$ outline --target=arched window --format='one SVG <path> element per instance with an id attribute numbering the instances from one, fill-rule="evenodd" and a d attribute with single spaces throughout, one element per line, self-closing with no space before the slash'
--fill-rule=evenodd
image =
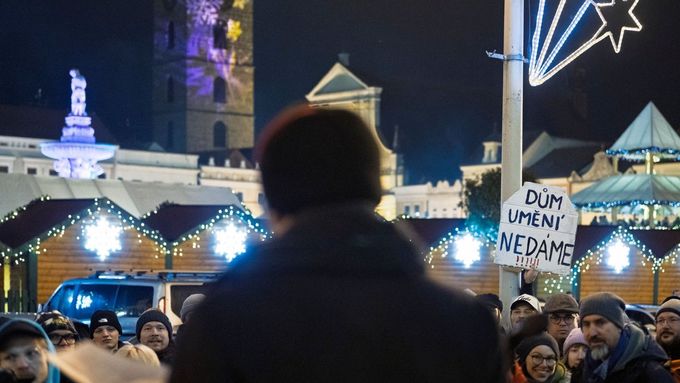
<path id="1" fill-rule="evenodd" d="M 172 103 L 170 102 L 174 102 L 174 80 L 172 76 L 168 76 L 167 83 L 167 102 Z"/>
<path id="2" fill-rule="evenodd" d="M 213 85 L 213 94 L 214 102 L 219 103 L 227 103 L 226 86 L 226 81 L 220 77 L 215 77 Z"/>
<path id="3" fill-rule="evenodd" d="M 214 124 L 213 129 L 213 146 L 216 148 L 227 148 L 227 127 L 223 122 L 219 121 Z"/>
<path id="4" fill-rule="evenodd" d="M 175 28 L 174 23 L 175 22 L 171 21 L 168 23 L 167 30 L 167 49 L 173 49 L 175 46 Z"/>
<path id="5" fill-rule="evenodd" d="M 218 20 L 216 24 L 213 27 L 213 49 L 226 50 L 228 47 L 228 45 L 226 33 L 227 33 L 226 28 L 227 23 L 223 20 Z"/>
<path id="6" fill-rule="evenodd" d="M 170 150 L 173 149 L 174 145 L 174 122 L 172 121 L 168 121 L 167 126 L 167 145 L 166 149 Z"/>

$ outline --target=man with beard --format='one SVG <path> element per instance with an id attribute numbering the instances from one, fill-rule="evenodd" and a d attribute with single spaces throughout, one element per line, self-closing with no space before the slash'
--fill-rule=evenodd
<path id="1" fill-rule="evenodd" d="M 541 313 L 540 301 L 535 296 L 528 294 L 521 294 L 511 303 L 510 310 L 510 332 L 514 332 L 518 331 L 521 325 L 527 317 Z"/>
<path id="2" fill-rule="evenodd" d="M 634 325 L 626 324 L 625 309 L 625 302 L 619 297 L 612 293 L 604 292 L 587 296 L 581 303 L 580 309 L 581 325 L 584 336 L 590 348 L 586 355 L 584 367 L 580 380 L 572 379 L 573 382 L 592 383 L 674 383 L 672 376 L 663 366 L 668 358 L 663 350 L 652 338 Z"/>
<path id="3" fill-rule="evenodd" d="M 578 303 L 572 296 L 562 293 L 552 295 L 548 298 L 542 311 L 548 315 L 548 332 L 557 342 L 559 346 L 558 350 L 561 352 L 565 341 L 570 332 L 576 327 L 577 321 L 577 315 L 579 311 Z M 563 357 L 560 354 L 560 359 Z"/>
<path id="4" fill-rule="evenodd" d="M 667 366 L 669 367 L 676 382 L 680 382 L 680 297 L 676 296 L 670 296 L 664 300 L 656 315 L 656 340 L 666 352 L 671 359 Z"/>
<path id="5" fill-rule="evenodd" d="M 163 313 L 156 309 L 149 309 L 142 314 L 139 318 L 136 325 L 136 335 L 139 342 L 149 347 L 155 351 L 159 359 L 162 364 L 172 365 L 175 354 L 175 346 L 173 338 L 173 329 L 168 317 Z"/>

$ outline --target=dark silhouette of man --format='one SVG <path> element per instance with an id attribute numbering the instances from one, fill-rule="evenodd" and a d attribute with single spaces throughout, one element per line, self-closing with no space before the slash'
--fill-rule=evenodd
<path id="1" fill-rule="evenodd" d="M 275 238 L 235 260 L 225 274 L 208 293 L 204 302 L 194 313 L 185 333 L 170 382 L 253 382 L 276 381 L 314 382 L 502 382 L 504 369 L 496 326 L 488 310 L 473 298 L 439 286 L 425 277 L 422 257 L 411 242 L 395 226 L 376 215 L 374 209 L 381 198 L 379 153 L 376 139 L 362 120 L 351 112 L 298 106 L 279 115 L 261 134 L 256 151 Z"/>

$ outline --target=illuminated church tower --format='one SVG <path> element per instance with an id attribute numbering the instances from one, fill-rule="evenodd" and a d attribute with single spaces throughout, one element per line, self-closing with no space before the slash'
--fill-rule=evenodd
<path id="1" fill-rule="evenodd" d="M 169 151 L 180 152 L 198 152 L 223 149 L 252 147 L 254 138 L 253 31 L 252 25 L 253 0 L 154 0 L 153 123 L 154 140 Z"/>

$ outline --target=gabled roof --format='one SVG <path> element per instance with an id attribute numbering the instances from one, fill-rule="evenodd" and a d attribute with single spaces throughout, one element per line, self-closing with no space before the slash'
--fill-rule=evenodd
<path id="1" fill-rule="evenodd" d="M 593 157 L 600 149 L 599 145 L 595 144 L 589 146 L 560 148 L 553 150 L 543 157 L 533 165 L 527 168 L 528 172 L 537 178 L 544 178 L 567 177 L 574 171 L 580 173 L 586 169 L 593 161 Z"/>
<path id="2" fill-rule="evenodd" d="M 95 199 L 84 199 L 76 200 L 72 199 L 70 200 L 37 200 L 32 202 L 18 211 L 16 217 L 7 220 L 7 221 L 0 223 L 0 242 L 12 248 L 17 248 L 46 232 L 71 217 L 77 215 L 81 212 L 95 205 Z"/>
<path id="3" fill-rule="evenodd" d="M 680 204 L 680 177 L 642 174 L 627 174 L 608 177 L 601 180 L 571 196 L 571 200 L 576 206 L 584 208 L 591 208 L 645 204 L 670 205 L 676 206 Z"/>
<path id="4" fill-rule="evenodd" d="M 607 154 L 612 155 L 618 154 L 625 158 L 633 160 L 640 160 L 644 159 L 645 153 L 649 151 L 658 155 L 663 155 L 675 157 L 680 153 L 680 137 L 657 108 L 651 100 L 608 151 L 607 149 Z"/>
<path id="5" fill-rule="evenodd" d="M 231 212 L 235 213 L 234 215 L 247 222 L 258 227 L 262 227 L 262 223 L 254 219 L 248 214 L 243 212 L 240 205 L 183 205 L 167 204 L 160 207 L 153 213 L 142 219 L 142 221 L 146 226 L 159 232 L 169 243 L 178 241 L 182 236 L 195 231 L 205 225 L 209 225 L 214 222 L 221 219 L 224 214 Z"/>
<path id="6" fill-rule="evenodd" d="M 50 196 L 52 200 L 63 199 L 79 199 L 108 198 L 135 217 L 140 217 L 153 210 L 164 202 L 169 202 L 186 205 L 219 205 L 240 204 L 236 196 L 227 188 L 198 185 L 187 185 L 143 182 L 133 182 L 107 179 L 85 180 L 56 177 L 39 176 L 16 174 L 0 174 L 0 217 L 43 196 Z"/>
<path id="7" fill-rule="evenodd" d="M 346 67 L 340 63 L 338 61 L 319 82 L 306 96 L 307 100 L 311 101 L 316 97 L 330 94 L 334 94 L 344 92 L 372 91 L 379 95 L 380 91 L 380 88 L 372 87 L 369 86 L 360 79 Z"/>
<path id="8" fill-rule="evenodd" d="M 32 106 L 19 106 L 2 104 L 0 107 L 0 135 L 9 136 L 60 140 L 61 130 L 65 124 L 64 119 L 67 114 L 67 110 L 54 109 Z M 92 114 L 92 126 L 95 130 L 95 135 L 97 142 L 103 143 L 116 144 L 117 140 L 96 114 Z"/>

